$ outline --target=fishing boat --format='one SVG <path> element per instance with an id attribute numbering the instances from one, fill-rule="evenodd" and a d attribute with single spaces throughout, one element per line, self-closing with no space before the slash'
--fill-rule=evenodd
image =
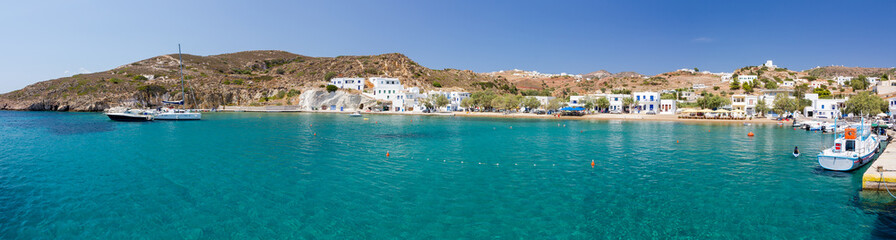
<path id="1" fill-rule="evenodd" d="M 163 101 L 163 103 L 173 105 L 180 105 L 182 109 L 177 109 L 173 107 L 161 108 L 155 117 L 156 120 L 201 120 L 201 113 L 192 111 L 185 108 L 185 99 L 186 99 L 184 82 L 183 69 L 183 61 L 180 44 L 178 44 L 178 48 L 180 63 L 180 73 L 182 92 L 182 99 L 178 101 Z"/>
<path id="2" fill-rule="evenodd" d="M 872 161 L 872 157 L 880 150 L 880 143 L 878 135 L 872 133 L 870 127 L 864 124 L 858 124 L 860 125 L 847 127 L 844 131 L 842 137 L 835 138 L 834 145 L 818 154 L 818 163 L 825 169 L 837 171 L 850 171 L 858 168 Z"/>
<path id="3" fill-rule="evenodd" d="M 363 115 L 358 111 L 356 111 L 350 114 L 348 115 L 351 117 L 360 117 Z"/>
<path id="4" fill-rule="evenodd" d="M 154 113 L 152 110 L 140 109 L 133 109 L 121 107 L 113 107 L 115 108 L 106 109 L 103 113 L 113 121 L 134 122 L 143 122 L 150 121 L 154 120 Z"/>

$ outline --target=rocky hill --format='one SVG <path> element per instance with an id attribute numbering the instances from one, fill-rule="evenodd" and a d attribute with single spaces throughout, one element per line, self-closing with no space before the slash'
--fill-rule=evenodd
<path id="1" fill-rule="evenodd" d="M 872 77 L 879 77 L 884 74 L 890 75 L 894 75 L 896 73 L 896 69 L 892 68 L 871 68 L 855 67 L 833 66 L 829 66 L 825 67 L 820 67 L 804 71 L 809 75 L 821 78 L 830 78 L 838 76 L 843 76 L 856 77 L 862 75 Z"/>
<path id="2" fill-rule="evenodd" d="M 183 55 L 188 108 L 213 108 L 224 105 L 298 105 L 300 92 L 321 88 L 331 77 L 399 77 L 408 88 L 415 86 L 425 90 L 442 89 L 494 90 L 500 92 L 510 91 L 513 87 L 505 78 L 465 70 L 447 69 L 437 70 L 424 67 L 401 54 L 396 53 L 367 56 L 309 57 L 282 51 L 248 51 L 244 52 L 207 56 Z M 181 100 L 178 54 L 167 54 L 124 65 L 107 71 L 77 75 L 35 83 L 19 90 L 0 95 L 0 109 L 15 110 L 85 111 L 100 111 L 110 106 L 123 105 L 156 106 L 163 100 Z"/>

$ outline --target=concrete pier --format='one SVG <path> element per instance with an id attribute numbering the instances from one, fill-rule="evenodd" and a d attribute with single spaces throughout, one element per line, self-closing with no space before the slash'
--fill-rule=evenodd
<path id="1" fill-rule="evenodd" d="M 875 190 L 886 191 L 888 187 L 891 192 L 896 193 L 896 146 L 894 149 L 890 149 L 891 145 L 887 144 L 884 150 L 865 172 L 862 179 L 862 190 Z M 893 132 L 888 130 L 887 134 L 892 136 Z"/>

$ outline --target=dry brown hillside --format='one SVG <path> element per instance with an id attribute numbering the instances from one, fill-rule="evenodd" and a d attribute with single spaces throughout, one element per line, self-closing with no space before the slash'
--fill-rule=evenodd
<path id="1" fill-rule="evenodd" d="M 222 105 L 282 105 L 297 104 L 298 92 L 321 87 L 329 77 L 399 77 L 406 86 L 416 86 L 426 90 L 441 88 L 450 89 L 492 89 L 496 91 L 508 91 L 513 87 L 503 78 L 454 69 L 434 70 L 421 66 L 404 55 L 396 53 L 367 56 L 310 57 L 282 51 L 248 51 L 244 52 L 207 56 L 184 55 L 186 87 L 188 108 L 212 108 Z M 155 106 L 163 100 L 181 100 L 177 54 L 168 54 L 151 58 L 125 65 L 107 71 L 78 75 L 40 82 L 0 96 L 0 109 L 76 111 L 99 111 L 114 105 L 132 103 L 148 106 Z"/>
<path id="2" fill-rule="evenodd" d="M 832 78 L 838 76 L 843 76 L 856 77 L 860 75 L 863 75 L 871 77 L 878 77 L 883 74 L 892 75 L 896 74 L 896 69 L 892 68 L 872 68 L 854 67 L 832 66 L 828 66 L 826 67 L 822 67 L 810 69 L 805 71 L 806 74 L 817 77 L 827 79 Z"/>

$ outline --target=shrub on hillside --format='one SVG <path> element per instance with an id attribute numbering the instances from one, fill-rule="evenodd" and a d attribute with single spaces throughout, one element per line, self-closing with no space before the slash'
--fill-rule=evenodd
<path id="1" fill-rule="evenodd" d="M 327 91 L 330 92 L 335 92 L 338 88 L 337 86 L 333 85 L 327 85 L 326 88 Z"/>

